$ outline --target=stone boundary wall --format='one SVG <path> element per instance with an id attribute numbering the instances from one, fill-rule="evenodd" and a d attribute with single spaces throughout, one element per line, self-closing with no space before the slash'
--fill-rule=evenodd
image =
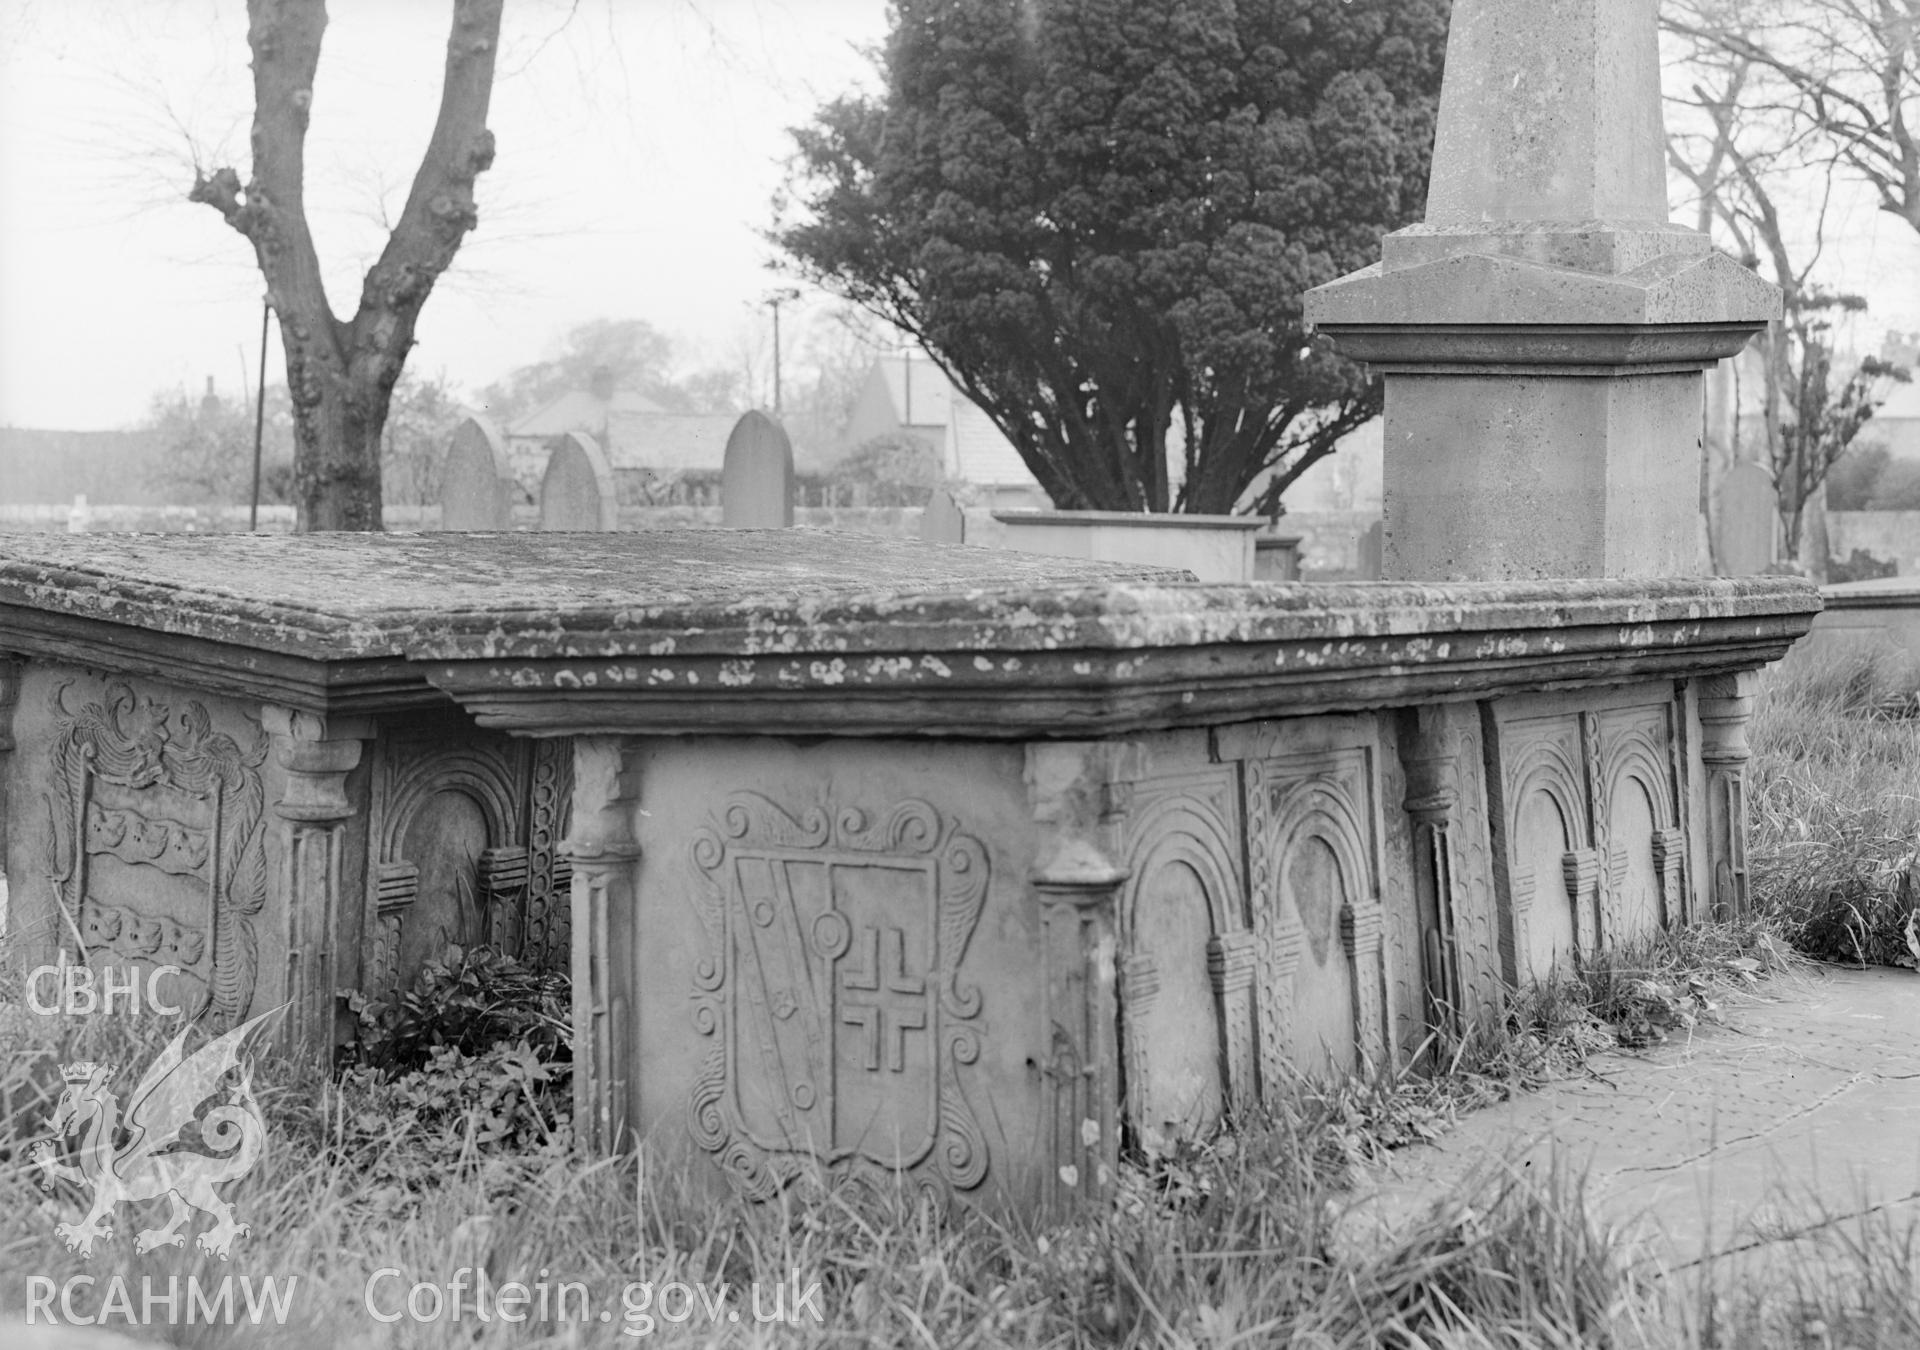
<path id="1" fill-rule="evenodd" d="M 1895 561 L 1900 576 L 1920 575 L 1920 511 L 1831 511 L 1827 514 L 1831 556 L 1844 560 L 1850 558 L 1857 548 L 1878 559 Z"/>

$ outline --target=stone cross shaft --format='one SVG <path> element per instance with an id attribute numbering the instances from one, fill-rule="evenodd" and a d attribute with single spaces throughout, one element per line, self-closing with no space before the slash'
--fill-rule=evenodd
<path id="1" fill-rule="evenodd" d="M 1382 262 L 1308 293 L 1306 317 L 1344 353 L 1386 375 L 1385 577 L 1395 580 L 1457 581 L 1683 576 L 1697 573 L 1703 371 L 1735 353 L 1781 308 L 1778 291 L 1713 248 L 1706 236 L 1668 221 L 1656 0 L 1456 0 L 1426 219 L 1385 239 Z"/>

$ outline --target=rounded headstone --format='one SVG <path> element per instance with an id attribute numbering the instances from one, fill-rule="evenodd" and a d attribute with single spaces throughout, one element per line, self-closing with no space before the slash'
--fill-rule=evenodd
<path id="1" fill-rule="evenodd" d="M 743 415 L 732 431 L 725 450 L 722 475 L 722 524 L 728 528 L 757 529 L 785 529 L 793 526 L 795 479 L 791 444 L 786 433 L 776 420 L 757 410 Z"/>
<path id="2" fill-rule="evenodd" d="M 468 418 L 454 433 L 442 475 L 441 530 L 500 531 L 512 529 L 511 511 L 516 486 L 504 439 L 490 423 L 478 418 Z"/>
<path id="3" fill-rule="evenodd" d="M 568 433 L 550 455 L 540 489 L 540 529 L 550 531 L 609 531 L 617 528 L 618 515 L 616 481 L 609 461 L 597 442 L 580 432 Z"/>

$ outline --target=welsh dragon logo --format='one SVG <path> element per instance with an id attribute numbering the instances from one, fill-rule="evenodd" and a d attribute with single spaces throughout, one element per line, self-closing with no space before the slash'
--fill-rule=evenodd
<path id="1" fill-rule="evenodd" d="M 113 1213 L 122 1202 L 136 1203 L 165 1196 L 171 1207 L 166 1226 L 140 1231 L 133 1245 L 140 1255 L 166 1245 L 185 1246 L 183 1229 L 196 1209 L 210 1215 L 215 1223 L 195 1240 L 201 1250 L 226 1260 L 236 1239 L 249 1234 L 251 1226 L 238 1222 L 215 1188 L 246 1175 L 258 1162 L 265 1144 L 265 1124 L 251 1089 L 251 1064 L 241 1056 L 247 1036 L 281 1009 L 275 1009 L 220 1036 L 189 1056 L 184 1053 L 185 1029 L 156 1057 L 135 1086 L 124 1116 L 125 1143 L 114 1143 L 123 1121 L 117 1095 L 108 1088 L 114 1066 L 82 1061 L 61 1068 L 66 1085 L 50 1120 L 51 1136 L 37 1141 L 30 1156 L 43 1173 L 41 1187 L 50 1192 L 58 1179 L 93 1188 L 92 1208 L 79 1223 L 58 1223 L 55 1231 L 69 1249 L 90 1260 L 96 1240 L 111 1241 Z M 240 1073 L 225 1102 L 196 1117 L 199 1107 L 214 1096 L 222 1080 L 236 1068 Z M 198 1119 L 200 1141 L 214 1153 L 176 1150 L 185 1129 Z M 77 1167 L 57 1161 L 60 1139 L 81 1134 Z"/>

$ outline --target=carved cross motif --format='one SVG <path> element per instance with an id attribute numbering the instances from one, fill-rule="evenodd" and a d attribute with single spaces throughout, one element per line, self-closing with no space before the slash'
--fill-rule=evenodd
<path id="1" fill-rule="evenodd" d="M 887 1069 L 895 1074 L 905 1071 L 905 1041 L 909 1031 L 926 1031 L 928 1024 L 925 978 L 911 975 L 906 970 L 904 930 L 896 927 L 881 928 L 864 925 L 855 946 L 862 949 L 863 964 L 858 968 L 841 967 L 840 984 L 842 999 L 840 1021 L 866 1030 L 865 1067 L 871 1072 L 879 1072 L 882 1046 L 887 1047 Z"/>

